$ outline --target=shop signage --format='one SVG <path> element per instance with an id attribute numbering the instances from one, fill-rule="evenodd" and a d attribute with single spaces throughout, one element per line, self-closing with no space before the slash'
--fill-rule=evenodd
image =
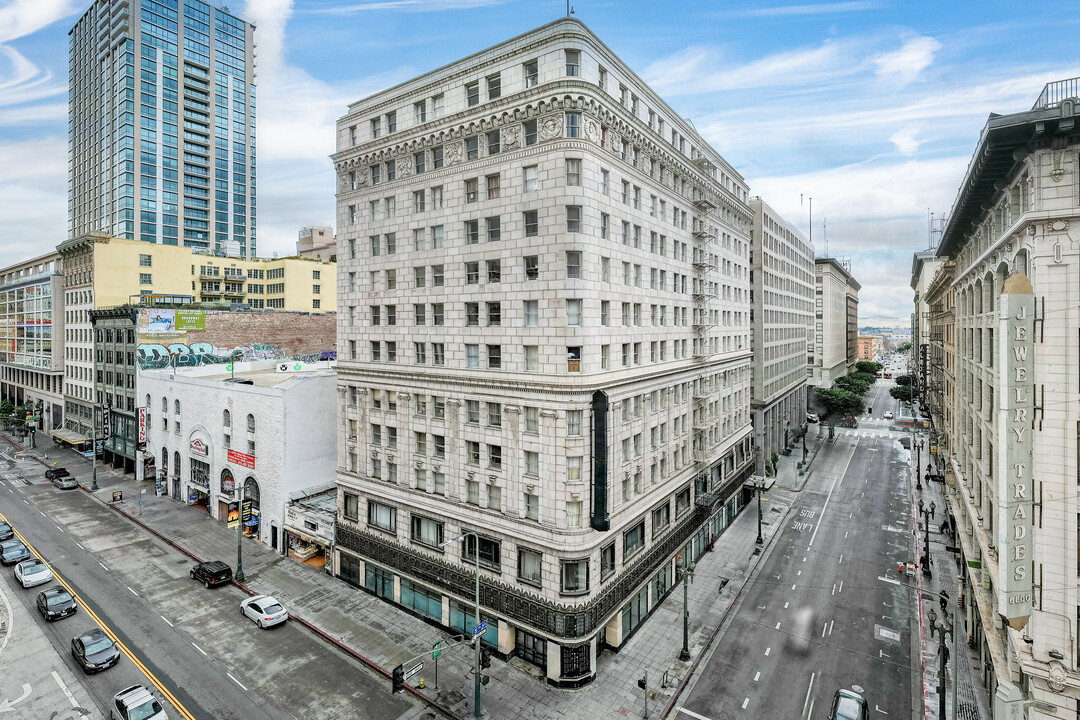
<path id="1" fill-rule="evenodd" d="M 179 331 L 205 331 L 205 311 L 198 309 L 177 309 L 175 312 L 175 329 Z"/>
<path id="2" fill-rule="evenodd" d="M 192 453 L 204 456 L 208 455 L 208 449 L 205 442 L 198 438 L 192 438 L 189 443 L 189 449 Z"/>
<path id="3" fill-rule="evenodd" d="M 240 523 L 240 518 L 239 503 L 235 502 L 230 502 L 228 505 L 228 513 L 227 528 L 233 528 L 238 527 Z"/>
<path id="4" fill-rule="evenodd" d="M 241 508 L 241 517 L 243 522 L 246 523 L 252 519 L 252 499 L 248 498 L 242 499 Z"/>
<path id="5" fill-rule="evenodd" d="M 138 442 L 145 443 L 147 439 L 147 408 L 141 406 L 138 410 Z"/>
<path id="6" fill-rule="evenodd" d="M 232 464 L 238 465 L 250 469 L 255 469 L 255 456 L 229 449 L 227 453 L 227 461 Z"/>
<path id="7" fill-rule="evenodd" d="M 232 475 L 226 471 L 221 478 L 221 493 L 232 493 L 235 488 L 235 481 Z"/>
<path id="8" fill-rule="evenodd" d="M 101 437 L 107 439 L 111 437 L 111 407 L 107 404 L 103 404 L 101 409 L 102 411 L 102 430 Z"/>
<path id="9" fill-rule="evenodd" d="M 123 491 L 112 491 L 112 502 L 116 503 L 117 502 L 122 502 L 123 498 Z"/>
<path id="10" fill-rule="evenodd" d="M 998 610 L 1017 631 L 1026 625 L 1032 610 L 1033 585 L 1032 576 L 1032 548 L 1034 472 L 1033 446 L 1034 384 L 1034 297 L 1031 283 L 1024 273 L 1015 273 L 1006 278 L 1001 295 L 1000 332 L 1000 354 L 1004 362 L 999 396 L 1003 406 L 998 414 L 998 436 L 1004 445 L 1005 462 L 1000 465 L 1004 482 L 998 482 L 998 506 L 1002 515 L 998 524 L 998 546 L 1002 555 L 999 567 L 999 584 L 1006 589 L 1000 598 Z"/>

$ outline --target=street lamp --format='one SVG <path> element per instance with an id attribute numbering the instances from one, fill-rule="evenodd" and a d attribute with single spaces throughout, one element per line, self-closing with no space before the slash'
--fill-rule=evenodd
<path id="1" fill-rule="evenodd" d="M 936 629 L 939 635 L 939 649 L 940 665 L 938 691 L 939 699 L 938 718 L 946 718 L 945 684 L 946 658 L 948 651 L 945 643 L 946 633 L 953 635 L 954 652 L 956 648 L 956 637 L 955 618 L 953 629 L 949 629 L 946 624 L 950 615 L 946 612 L 941 624 L 937 626 L 937 615 L 932 606 L 928 613 L 931 637 L 933 637 Z M 954 682 L 954 712 L 957 701 L 955 680 Z M 959 661 L 954 658 L 954 663 Z"/>
<path id="2" fill-rule="evenodd" d="M 242 542 L 244 522 L 243 517 L 243 504 L 245 492 L 247 485 L 246 479 L 240 489 L 238 495 L 237 538 L 237 570 L 234 577 L 239 582 L 244 582 L 245 576 L 243 568 L 242 551 Z"/>
<path id="3" fill-rule="evenodd" d="M 468 536 L 472 536 L 475 542 L 474 555 L 476 579 L 475 584 L 475 615 L 473 633 L 481 623 L 480 614 L 480 576 L 479 553 L 479 538 L 475 532 L 464 530 L 460 536 L 446 540 L 438 544 L 440 548 L 455 542 L 462 540 Z M 481 662 L 480 637 L 475 638 L 475 674 L 474 697 L 474 718 L 479 719 L 481 715 Z"/>
<path id="4" fill-rule="evenodd" d="M 921 467 L 921 450 L 922 444 L 921 440 L 916 442 L 915 430 L 913 425 L 913 443 L 915 447 L 917 458 L 914 468 L 916 479 L 916 490 L 922 490 L 921 476 L 918 469 Z"/>
<path id="5" fill-rule="evenodd" d="M 925 533 L 924 538 L 924 553 L 921 564 L 922 564 L 922 573 L 928 577 L 932 576 L 930 565 L 929 532 L 930 518 L 929 509 L 923 509 L 919 511 L 923 516 Z"/>
<path id="6" fill-rule="evenodd" d="M 92 429 L 92 482 L 91 491 L 95 492 L 99 490 L 97 479 L 97 466 L 96 459 L 97 437 L 97 427 L 96 408 L 93 408 Z"/>
<path id="7" fill-rule="evenodd" d="M 684 597 L 683 620 L 683 646 L 678 658 L 684 662 L 690 660 L 691 656 L 688 647 L 688 620 L 689 616 L 688 607 L 688 582 L 692 582 L 695 566 L 685 555 L 685 550 L 681 555 L 681 561 L 677 565 L 676 572 L 678 580 L 683 582 Z"/>
<path id="8" fill-rule="evenodd" d="M 763 478 L 760 481 L 756 479 L 754 480 L 753 485 L 757 498 L 758 519 L 756 545 L 763 545 L 762 528 L 762 515 L 761 494 L 765 487 L 765 482 Z"/>

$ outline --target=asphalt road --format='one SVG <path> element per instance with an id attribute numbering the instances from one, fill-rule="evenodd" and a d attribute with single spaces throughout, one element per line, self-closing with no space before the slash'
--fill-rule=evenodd
<path id="1" fill-rule="evenodd" d="M 61 491 L 42 481 L 43 467 L 24 461 L 13 470 L 32 480 L 28 486 L 8 471 L 0 489 L 0 511 L 76 592 L 81 602 L 130 650 L 118 665 L 94 676 L 84 676 L 69 657 L 71 637 L 94 626 L 92 614 L 81 609 L 74 617 L 48 624 L 38 620 L 56 650 L 55 661 L 74 670 L 93 702 L 107 713 L 114 692 L 131 684 L 157 685 L 157 698 L 167 701 L 170 717 L 239 720 L 274 718 L 415 718 L 423 713 L 418 703 L 404 695 L 391 696 L 388 682 L 292 623 L 262 631 L 240 614 L 239 605 L 245 594 L 230 585 L 208 591 L 187 577 L 192 561 L 78 490 Z M 38 618 L 33 606 L 37 591 L 17 588 L 12 593 Z M 36 669 L 42 682 L 54 668 L 45 666 Z M 0 655 L 0 671 L 6 660 Z"/>
<path id="2" fill-rule="evenodd" d="M 835 442 L 825 445 L 814 464 L 814 471 L 792 506 L 786 528 L 775 540 L 754 581 L 747 586 L 735 612 L 683 698 L 679 717 L 718 720 L 741 718 L 825 718 L 837 688 L 853 688 L 867 699 L 871 718 L 911 717 L 918 668 L 912 666 L 911 642 L 916 620 L 915 592 L 878 579 L 886 575 L 896 580 L 896 561 L 910 559 L 912 518 L 907 475 L 908 454 L 895 437 L 873 437 L 888 434 L 889 422 L 864 416 L 857 430 L 837 429 Z M 884 413 L 889 383 L 879 381 L 870 392 L 875 414 Z"/>

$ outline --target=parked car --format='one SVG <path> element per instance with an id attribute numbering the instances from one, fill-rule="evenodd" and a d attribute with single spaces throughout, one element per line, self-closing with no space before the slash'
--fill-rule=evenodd
<path id="1" fill-rule="evenodd" d="M 55 477 L 52 480 L 52 484 L 60 489 L 75 489 L 79 487 L 79 482 L 74 477 L 67 475 L 69 476 Z"/>
<path id="2" fill-rule="evenodd" d="M 70 472 L 66 468 L 60 467 L 53 467 L 55 468 L 50 468 L 45 471 L 45 479 L 52 480 L 59 477 L 69 476 Z"/>
<path id="3" fill-rule="evenodd" d="M 840 688 L 835 693 L 830 712 L 828 716 L 829 720 L 867 720 L 869 716 L 868 703 L 861 695 L 850 690 Z"/>
<path id="4" fill-rule="evenodd" d="M 885 411 L 884 416 L 883 414 L 884 419 L 888 419 L 890 420 L 894 418 L 894 415 L 892 411 Z"/>
<path id="5" fill-rule="evenodd" d="M 189 572 L 189 577 L 203 583 L 206 588 L 215 587 L 230 582 L 233 576 L 231 567 L 227 564 L 221 561 L 210 561 L 195 565 Z"/>
<path id="6" fill-rule="evenodd" d="M 161 705 L 146 687 L 139 685 L 134 685 L 120 691 L 114 697 L 114 702 L 110 710 L 110 720 L 167 720 L 167 715 Z"/>
<path id="7" fill-rule="evenodd" d="M 117 664 L 120 658 L 120 652 L 115 642 L 100 628 L 95 628 L 72 639 L 71 652 L 73 657 L 86 673 L 90 673 L 102 671 Z"/>
<path id="8" fill-rule="evenodd" d="M 52 571 L 46 563 L 37 557 L 20 562 L 15 566 L 14 575 L 24 588 L 27 588 L 53 581 L 54 577 Z"/>
<path id="9" fill-rule="evenodd" d="M 240 606 L 242 614 L 253 620 L 258 627 L 263 628 L 269 627 L 283 623 L 288 619 L 288 612 L 274 597 L 263 595 L 256 595 L 241 602 Z"/>
<path id="10" fill-rule="evenodd" d="M 12 539 L 14 536 L 14 532 L 12 527 L 8 523 L 0 521 L 0 542 Z"/>
<path id="11" fill-rule="evenodd" d="M 0 543 L 0 563 L 6 566 L 10 566 L 27 559 L 31 557 L 30 550 L 19 540 L 14 539 Z"/>
<path id="12" fill-rule="evenodd" d="M 37 608 L 47 622 L 61 619 L 76 614 L 78 607 L 77 602 L 63 586 L 56 585 L 41 591 L 37 598 Z"/>
<path id="13" fill-rule="evenodd" d="M 806 413 L 806 421 L 809 423 L 819 423 L 819 418 L 817 413 Z"/>

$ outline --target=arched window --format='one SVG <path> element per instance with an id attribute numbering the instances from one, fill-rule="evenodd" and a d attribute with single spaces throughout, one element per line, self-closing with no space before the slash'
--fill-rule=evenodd
<path id="1" fill-rule="evenodd" d="M 162 473 L 165 477 L 168 475 L 168 471 L 169 455 L 167 447 L 162 447 L 161 455 Z"/>
<path id="2" fill-rule="evenodd" d="M 231 416 L 229 410 L 225 409 L 223 412 L 223 427 L 227 428 L 231 427 Z"/>
<path id="3" fill-rule="evenodd" d="M 181 476 L 181 455 L 177 450 L 174 454 L 174 474 L 177 478 Z"/>
<path id="4" fill-rule="evenodd" d="M 176 414 L 180 414 L 181 410 L 181 404 L 179 400 L 178 399 L 174 401 L 175 412 Z"/>
<path id="5" fill-rule="evenodd" d="M 167 414 L 168 410 L 168 403 L 167 398 L 164 397 L 162 398 L 161 407 L 163 415 Z"/>
<path id="6" fill-rule="evenodd" d="M 151 405 L 151 397 L 148 393 L 146 396 L 145 405 L 144 405 L 147 409 L 148 413 Z"/>
<path id="7" fill-rule="evenodd" d="M 255 419 L 252 414 L 248 414 L 247 418 L 248 432 L 255 432 Z"/>

